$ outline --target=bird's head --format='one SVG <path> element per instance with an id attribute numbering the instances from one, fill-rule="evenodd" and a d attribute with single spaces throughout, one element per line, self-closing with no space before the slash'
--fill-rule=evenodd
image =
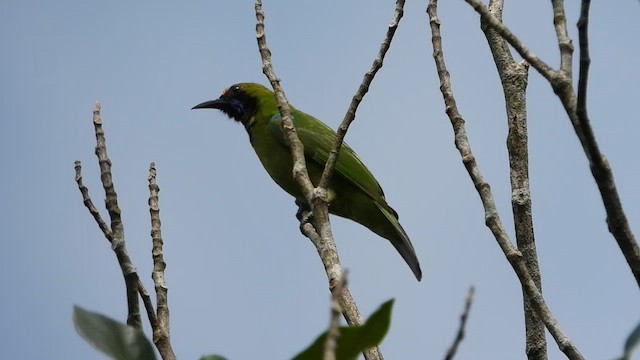
<path id="1" fill-rule="evenodd" d="M 206 101 L 195 106 L 191 109 L 212 108 L 220 110 L 232 119 L 241 123 L 247 127 L 258 110 L 264 101 L 273 101 L 274 93 L 262 85 L 255 83 L 239 83 L 231 86 L 224 90 L 218 99 Z"/>

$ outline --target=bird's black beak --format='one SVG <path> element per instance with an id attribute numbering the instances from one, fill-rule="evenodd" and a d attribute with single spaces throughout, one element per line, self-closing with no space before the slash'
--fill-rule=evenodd
<path id="1" fill-rule="evenodd" d="M 191 109 L 197 109 L 208 108 L 217 109 L 221 111 L 229 117 L 237 121 L 244 122 L 246 115 L 242 103 L 236 99 L 230 99 L 221 97 L 220 99 L 206 101 L 195 106 Z"/>
<path id="2" fill-rule="evenodd" d="M 192 110 L 194 109 L 211 108 L 218 109 L 222 110 L 223 108 L 228 106 L 228 105 L 226 101 L 219 99 L 215 99 L 217 100 L 212 100 L 206 101 L 197 105 L 192 108 Z"/>

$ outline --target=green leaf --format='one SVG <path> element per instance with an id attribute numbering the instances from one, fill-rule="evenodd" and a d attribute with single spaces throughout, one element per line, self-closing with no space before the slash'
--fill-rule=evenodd
<path id="1" fill-rule="evenodd" d="M 381 305 L 379 309 L 374 312 L 364 324 L 360 326 L 340 327 L 340 334 L 337 345 L 336 356 L 336 360 L 354 360 L 365 350 L 371 348 L 380 344 L 384 338 L 390 326 L 391 314 L 394 300 L 392 299 Z M 322 360 L 324 355 L 324 346 L 327 333 L 326 331 L 321 335 L 306 349 L 297 355 L 293 360 Z"/>
<path id="2" fill-rule="evenodd" d="M 222 356 L 218 355 L 206 355 L 208 356 L 203 356 L 198 360 L 228 360 Z"/>
<path id="3" fill-rule="evenodd" d="M 78 306 L 74 306 L 73 319 L 76 330 L 81 337 L 96 349 L 113 359 L 122 360 L 156 360 L 154 349 L 141 330 L 116 321 L 110 318 L 100 314 L 88 311 Z"/>
<path id="4" fill-rule="evenodd" d="M 633 351 L 640 343 L 640 323 L 638 323 L 633 331 L 628 336 L 624 346 L 624 356 L 620 359 L 629 359 Z"/>

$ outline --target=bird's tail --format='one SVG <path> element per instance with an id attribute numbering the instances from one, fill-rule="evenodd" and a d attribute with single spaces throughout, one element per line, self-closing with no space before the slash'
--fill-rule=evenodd
<path id="1" fill-rule="evenodd" d="M 376 202 L 376 206 L 393 226 L 396 233 L 390 236 L 385 236 L 397 250 L 413 272 L 418 281 L 420 281 L 422 277 L 422 273 L 419 262 L 412 244 L 408 236 L 401 225 L 394 211 L 389 207 Z"/>

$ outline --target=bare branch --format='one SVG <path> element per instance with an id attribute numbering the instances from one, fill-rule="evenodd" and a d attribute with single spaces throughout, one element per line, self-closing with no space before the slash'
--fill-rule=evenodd
<path id="1" fill-rule="evenodd" d="M 445 360 L 453 360 L 459 346 L 464 338 L 465 332 L 465 328 L 466 324 L 470 311 L 473 301 L 474 292 L 475 290 L 473 286 L 471 286 L 468 291 L 466 298 L 465 305 L 463 312 L 460 317 L 460 322 L 458 330 L 455 338 L 452 344 L 447 351 L 445 356 Z"/>
<path id="2" fill-rule="evenodd" d="M 150 324 L 151 328 L 154 329 L 157 327 L 157 319 L 156 312 L 152 303 L 151 298 L 148 292 L 144 287 L 142 283 L 139 278 L 137 279 L 138 286 L 137 290 L 141 298 L 147 314 Z"/>
<path id="3" fill-rule="evenodd" d="M 155 287 L 157 306 L 157 322 L 155 327 L 152 327 L 153 333 L 153 340 L 159 352 L 165 360 L 173 360 L 176 358 L 170 342 L 170 329 L 167 287 L 164 275 L 166 264 L 163 258 L 163 242 L 161 232 L 161 223 L 159 213 L 158 194 L 160 190 L 156 180 L 156 170 L 155 163 L 151 162 L 148 176 L 150 196 L 148 201 L 151 220 L 152 253 L 153 265 L 152 277 Z"/>
<path id="4" fill-rule="evenodd" d="M 167 288 L 164 282 L 164 269 L 166 265 L 163 260 L 158 201 L 158 194 L 159 190 L 155 178 L 156 174 L 155 165 L 151 163 L 149 181 L 150 195 L 149 202 L 151 217 L 152 229 L 154 270 L 152 275 L 155 284 L 158 301 L 158 315 L 157 315 L 148 292 L 142 283 L 136 270 L 127 253 L 122 222 L 120 216 L 120 210 L 117 204 L 117 195 L 114 189 L 111 172 L 111 162 L 107 156 L 106 143 L 100 115 L 100 105 L 96 104 L 93 119 L 97 142 L 96 150 L 101 170 L 101 179 L 107 195 L 106 205 L 109 210 L 112 225 L 117 231 L 112 232 L 102 218 L 90 199 L 87 188 L 82 184 L 81 165 L 79 161 L 75 161 L 76 180 L 84 202 L 106 237 L 111 243 L 123 273 L 127 291 L 128 313 L 127 324 L 141 329 L 141 322 L 139 308 L 139 295 L 144 305 L 153 333 L 153 339 L 163 359 L 168 360 L 174 360 L 175 356 L 169 342 L 169 316 L 167 304 Z"/>
<path id="5" fill-rule="evenodd" d="M 553 16 L 553 20 L 560 52 L 560 71 L 571 79 L 572 77 L 572 70 L 573 54 L 574 48 L 571 40 L 568 35 L 567 22 L 564 7 L 564 0 L 552 0 Z"/>
<path id="6" fill-rule="evenodd" d="M 579 78 L 578 82 L 577 101 L 577 114 L 579 118 L 587 118 L 587 97 L 588 79 L 590 64 L 591 63 L 589 51 L 588 26 L 589 20 L 590 0 L 583 0 L 582 3 L 580 17 L 577 24 L 579 35 L 580 59 Z"/>
<path id="7" fill-rule="evenodd" d="M 542 284 L 535 242 L 532 214 L 532 203 L 529 185 L 528 142 L 526 92 L 528 80 L 528 65 L 525 61 L 519 63 L 514 60 L 507 42 L 491 27 L 483 24 L 481 27 L 489 44 L 498 72 L 502 84 L 505 100 L 508 128 L 507 147 L 509 155 L 510 178 L 512 191 L 512 207 L 517 245 L 523 256 L 532 277 L 539 291 L 542 292 Z M 536 316 L 526 292 L 523 291 L 523 295 L 526 335 L 526 353 L 529 360 L 547 360 L 547 343 L 544 323 Z M 492 0 L 489 4 L 489 11 L 497 19 L 502 22 L 502 14 L 504 5 L 502 0 Z"/>
<path id="8" fill-rule="evenodd" d="M 347 131 L 351 123 L 355 118 L 357 108 L 368 91 L 371 84 L 376 74 L 383 65 L 384 58 L 390 47 L 393 38 L 403 14 L 403 10 L 405 2 L 404 0 L 397 0 L 393 17 L 390 23 L 385 37 L 381 45 L 379 52 L 370 69 L 364 76 L 363 80 L 353 98 L 340 126 L 337 131 L 335 140 L 320 181 L 318 187 L 327 189 L 334 171 L 340 149 Z"/>
<path id="9" fill-rule="evenodd" d="M 83 184 L 82 175 L 81 171 L 82 169 L 80 161 L 75 161 L 75 179 L 77 183 L 83 198 L 83 203 L 95 220 L 100 229 L 110 243 L 113 239 L 111 230 L 108 225 L 102 218 L 98 210 L 93 203 L 90 197 L 88 188 Z"/>
<path id="10" fill-rule="evenodd" d="M 75 178 L 79 188 L 83 196 L 83 202 L 94 218 L 99 227 L 109 242 L 112 242 L 112 233 L 105 221 L 101 217 L 98 210 L 93 203 L 89 196 L 88 188 L 83 184 L 81 170 L 81 161 L 75 161 L 76 178 Z M 155 310 L 151 301 L 148 293 L 138 278 L 137 280 L 137 289 L 142 299 L 152 328 L 155 326 L 156 320 Z"/>
<path id="11" fill-rule="evenodd" d="M 101 175 L 101 179 L 106 196 L 106 207 L 110 216 L 112 236 L 111 237 L 111 246 L 117 257 L 123 275 L 125 280 L 128 308 L 127 324 L 138 328 L 142 328 L 139 306 L 138 287 L 143 285 L 138 283 L 139 279 L 136 270 L 129 258 L 124 239 L 124 232 L 117 197 L 112 179 L 111 164 L 107 154 L 105 135 L 100 114 L 101 105 L 97 102 L 93 115 L 93 121 L 96 139 L 96 144 L 95 153 L 98 159 Z"/>
<path id="12" fill-rule="evenodd" d="M 590 62 L 588 32 L 588 21 L 590 4 L 590 0 L 583 0 L 580 18 L 578 22 L 580 53 L 580 64 L 577 101 L 570 101 L 575 107 L 575 115 L 577 119 L 576 134 L 580 129 L 584 137 L 579 137 L 590 164 L 591 171 L 600 191 L 607 215 L 607 222 L 608 228 L 616 240 L 639 286 L 640 286 L 640 250 L 629 224 L 619 196 L 611 168 L 605 156 L 601 153 L 591 126 L 587 110 L 587 87 Z"/>
<path id="13" fill-rule="evenodd" d="M 430 0 L 427 10 L 432 33 L 433 55 L 440 80 L 440 88 L 443 95 L 446 111 L 454 131 L 456 147 L 460 153 L 464 165 L 481 199 L 485 212 L 485 221 L 518 277 L 531 302 L 534 309 L 558 344 L 560 349 L 572 360 L 583 359 L 582 355 L 571 341 L 560 328 L 537 287 L 521 254 L 512 244 L 500 219 L 490 187 L 483 177 L 472 152 L 467 136 L 463 118 L 458 111 L 450 80 L 450 76 L 446 68 L 442 47 L 442 40 L 440 30 L 440 22 L 437 16 L 437 0 Z"/>
<path id="14" fill-rule="evenodd" d="M 599 148 L 589 121 L 586 111 L 586 98 L 583 114 L 577 115 L 577 97 L 574 91 L 570 73 L 566 73 L 565 69 L 571 70 L 570 65 L 565 64 L 565 68 L 560 71 L 553 70 L 536 57 L 511 33 L 509 29 L 492 16 L 479 0 L 466 0 L 481 16 L 483 21 L 492 27 L 502 36 L 537 70 L 548 80 L 562 103 L 589 162 L 591 171 L 599 189 L 607 215 L 607 224 L 610 232 L 616 240 L 640 288 L 640 248 L 630 227 L 619 196 L 611 168 L 606 158 Z M 574 51 L 568 46 L 564 35 L 566 31 L 561 29 L 561 24 L 564 20 L 564 10 L 559 11 L 556 7 L 563 6 L 562 0 L 554 0 L 552 3 L 554 7 L 554 20 L 559 41 L 565 41 L 560 46 L 562 53 L 561 57 L 567 57 L 569 50 Z M 583 25 L 587 21 L 588 7 L 583 3 L 581 14 L 584 45 L 588 45 L 588 39 L 586 35 L 587 27 Z M 588 55 L 588 46 L 581 56 L 582 74 L 588 74 L 586 63 L 582 62 Z M 583 90 L 586 96 L 586 79 L 582 78 Z"/>

